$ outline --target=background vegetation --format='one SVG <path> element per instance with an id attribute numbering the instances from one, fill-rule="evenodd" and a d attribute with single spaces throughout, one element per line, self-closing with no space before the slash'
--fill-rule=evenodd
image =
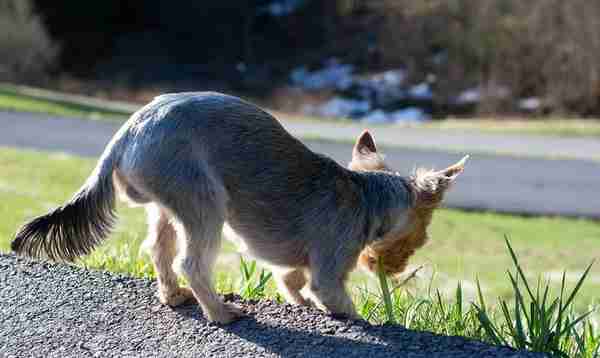
<path id="1" fill-rule="evenodd" d="M 149 0 L 142 3 L 119 1 L 85 3 L 75 0 L 52 2 L 37 0 L 0 0 L 0 77 L 54 85 L 65 85 L 64 77 L 97 81 L 93 87 L 82 85 L 77 89 L 90 92 L 116 85 L 135 88 L 162 85 L 180 89 L 198 87 L 242 91 L 258 96 L 268 96 L 275 89 L 287 83 L 291 69 L 299 65 L 318 67 L 328 58 L 335 57 L 365 72 L 401 67 L 406 68 L 413 83 L 428 81 L 435 87 L 436 101 L 445 102 L 460 89 L 477 88 L 482 91 L 482 101 L 478 110 L 485 113 L 512 112 L 516 99 L 534 97 L 543 99 L 538 113 L 567 113 L 581 115 L 599 115 L 600 106 L 600 2 L 584 0 L 540 0 L 530 1 L 508 0 L 330 0 L 227 0 L 215 2 L 178 1 L 176 5 L 162 0 Z"/>
<path id="2" fill-rule="evenodd" d="M 48 33 L 40 17 L 34 13 L 31 2 L 27 0 L 0 0 L 0 79 L 9 80 L 31 80 L 43 74 L 50 69 L 58 53 L 58 48 Z"/>

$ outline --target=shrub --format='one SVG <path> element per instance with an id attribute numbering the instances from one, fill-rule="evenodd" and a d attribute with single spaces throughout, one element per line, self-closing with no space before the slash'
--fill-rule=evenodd
<path id="1" fill-rule="evenodd" d="M 58 48 L 56 44 L 51 39 L 39 17 L 34 13 L 30 0 L 0 0 L 0 80 L 24 80 L 35 79 L 49 69 L 56 57 Z"/>
<path id="2" fill-rule="evenodd" d="M 383 0 L 372 3 L 371 10 L 380 14 L 384 20 L 379 31 L 379 44 L 385 64 L 405 64 L 412 72 L 431 73 L 436 74 L 441 93 L 455 93 L 456 89 L 477 85 L 485 90 L 507 87 L 515 98 L 534 96 L 543 97 L 552 108 L 570 110 L 583 114 L 600 111 L 600 43 L 600 2 L 583 0 L 562 1 L 558 0 L 521 1 L 517 0 Z"/>

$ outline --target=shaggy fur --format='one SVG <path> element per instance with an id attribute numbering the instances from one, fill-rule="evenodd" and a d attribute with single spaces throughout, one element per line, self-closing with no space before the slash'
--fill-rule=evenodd
<path id="1" fill-rule="evenodd" d="M 299 304 L 314 304 L 335 314 L 358 317 L 345 287 L 348 273 L 359 263 L 372 270 L 378 257 L 383 257 L 386 270 L 390 274 L 403 271 L 409 256 L 425 242 L 432 211 L 441 202 L 443 194 L 462 169 L 464 161 L 441 172 L 417 172 L 414 177 L 405 178 L 390 170 L 377 150 L 372 136 L 366 130 L 356 142 L 348 170 L 327 157 L 314 153 L 284 130 L 277 120 L 260 109 L 235 97 L 214 93 L 181 93 L 160 96 L 134 114 L 109 143 L 96 169 L 77 194 L 63 206 L 26 224 L 16 235 L 12 245 L 14 251 L 32 256 L 46 256 L 54 260 L 71 260 L 88 253 L 107 236 L 113 222 L 116 191 L 132 204 L 144 206 L 148 212 L 149 234 L 144 245 L 148 247 L 157 273 L 160 301 L 173 307 L 190 298 L 196 299 L 209 320 L 227 324 L 241 315 L 238 308 L 221 300 L 212 286 L 212 269 L 219 249 L 222 231 L 249 254 L 268 263 L 283 294 L 289 301 Z M 177 273 L 186 278 L 191 288 L 178 287 Z"/>

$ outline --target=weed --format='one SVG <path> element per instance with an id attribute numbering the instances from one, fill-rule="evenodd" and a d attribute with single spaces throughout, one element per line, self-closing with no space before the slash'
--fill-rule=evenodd
<path id="1" fill-rule="evenodd" d="M 241 296 L 246 299 L 258 299 L 265 298 L 266 294 L 265 293 L 266 286 L 273 274 L 261 268 L 260 274 L 256 277 L 257 270 L 256 265 L 256 261 L 247 262 L 241 255 L 240 257 L 240 268 L 241 278 L 240 289 L 239 291 Z"/>
<path id="2" fill-rule="evenodd" d="M 477 316 L 488 340 L 496 344 L 509 345 L 517 348 L 549 353 L 554 356 L 561 357 L 568 357 L 574 354 L 578 356 L 586 356 L 589 352 L 589 346 L 595 344 L 598 340 L 586 319 L 592 311 L 579 315 L 575 315 L 572 308 L 572 304 L 591 268 L 592 264 L 588 266 L 570 293 L 566 295 L 565 280 L 566 274 L 563 273 L 559 296 L 552 299 L 548 280 L 543 283 L 539 279 L 534 293 L 526 277 L 508 238 L 504 238 L 516 269 L 516 273 L 507 272 L 513 289 L 513 304 L 511 308 L 506 300 L 499 299 L 501 314 L 497 321 L 491 318 L 485 304 L 479 283 L 478 287 L 479 303 L 473 305 L 477 311 Z M 577 332 L 577 327 L 582 324 L 584 328 L 581 334 Z"/>

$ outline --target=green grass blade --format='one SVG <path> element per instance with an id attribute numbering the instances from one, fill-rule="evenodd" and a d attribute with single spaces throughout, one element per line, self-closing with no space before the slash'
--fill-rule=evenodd
<path id="1" fill-rule="evenodd" d="M 383 266 L 382 258 L 380 257 L 378 260 L 378 266 L 377 275 L 379 279 L 380 286 L 382 293 L 382 297 L 384 302 L 384 306 L 387 320 L 390 323 L 394 323 L 395 321 L 394 317 L 392 301 L 387 279 Z"/>
<path id="2" fill-rule="evenodd" d="M 563 307 L 563 310 L 567 309 L 570 305 L 575 297 L 579 291 L 594 263 L 594 261 L 592 261 L 587 267 L 586 269 L 578 281 L 565 303 Z"/>
<path id="3" fill-rule="evenodd" d="M 519 262 L 513 249 L 510 243 L 507 235 L 505 235 L 505 242 L 507 246 L 512 260 L 516 268 L 519 275 L 523 281 L 524 286 L 525 286 L 530 297 L 532 301 L 536 302 L 536 299 L 532 292 L 527 280 L 523 272 Z"/>

